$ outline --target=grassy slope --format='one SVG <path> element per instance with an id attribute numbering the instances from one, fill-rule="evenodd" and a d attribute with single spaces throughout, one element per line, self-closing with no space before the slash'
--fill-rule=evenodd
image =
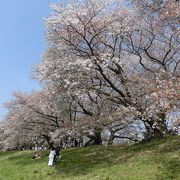
<path id="1" fill-rule="evenodd" d="M 94 146 L 86 148 L 79 148 L 66 150 L 62 151 L 62 157 L 54 167 L 50 168 L 47 166 L 48 152 L 43 152 L 43 158 L 36 160 L 31 160 L 33 152 L 28 151 L 16 152 L 8 152 L 0 153 L 0 180 L 46 180 L 50 179 L 57 180 L 55 179 L 76 180 L 87 180 L 91 179 L 96 180 L 144 180 L 149 179 L 164 180 L 173 179 L 177 180 L 180 179 L 180 137 L 173 136 L 175 137 L 167 137 L 159 141 L 152 141 L 152 142 L 136 144 L 131 146 L 122 146 L 118 145 L 108 146 Z"/>

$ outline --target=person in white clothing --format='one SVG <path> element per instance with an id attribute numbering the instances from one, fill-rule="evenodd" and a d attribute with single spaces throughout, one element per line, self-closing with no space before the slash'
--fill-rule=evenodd
<path id="1" fill-rule="evenodd" d="M 55 148 L 52 147 L 51 151 L 50 152 L 49 157 L 48 166 L 52 166 L 53 165 L 55 154 L 56 156 Z"/>

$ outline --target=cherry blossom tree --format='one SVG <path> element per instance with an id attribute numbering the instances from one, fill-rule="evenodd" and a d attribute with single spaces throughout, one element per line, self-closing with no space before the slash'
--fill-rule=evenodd
<path id="1" fill-rule="evenodd" d="M 168 116 L 173 112 L 178 111 L 180 96 L 180 79 L 179 75 L 180 69 L 179 9 L 178 2 L 172 1 L 145 1 L 133 0 L 132 6 L 127 6 L 122 0 L 76 0 L 65 5 L 57 4 L 51 4 L 52 12 L 50 16 L 45 20 L 46 28 L 46 38 L 47 46 L 43 54 L 40 62 L 34 67 L 34 76 L 42 84 L 42 90 L 38 92 L 24 93 L 16 93 L 14 99 L 8 103 L 7 107 L 9 110 L 5 121 L 7 125 L 5 129 L 8 143 L 13 144 L 15 137 L 18 137 L 15 146 L 19 144 L 27 144 L 39 138 L 45 138 L 49 145 L 51 146 L 52 141 L 66 144 L 74 139 L 82 141 L 83 137 L 89 138 L 85 145 L 90 143 L 101 144 L 103 140 L 102 135 L 104 131 L 109 133 L 108 144 L 112 144 L 115 139 L 120 138 L 136 141 L 138 138 L 138 133 L 141 133 L 141 138 L 163 137 L 163 133 L 168 133 Z M 175 127 L 179 126 L 179 118 L 177 118 L 170 123 Z M 143 127 L 143 133 L 138 131 L 137 124 Z M 28 138 L 23 139 L 19 138 L 26 135 Z"/>
<path id="2" fill-rule="evenodd" d="M 121 105 L 130 110 L 134 108 L 136 111 L 134 119 L 141 119 L 145 123 L 148 130 L 150 125 L 151 130 L 163 136 L 158 127 L 154 128 L 156 116 L 151 121 L 148 117 L 144 117 L 149 108 L 143 107 L 147 97 L 151 92 L 151 88 L 155 88 L 155 84 L 151 80 L 156 78 L 156 74 L 159 70 L 163 70 L 169 73 L 176 73 L 179 68 L 179 62 L 178 58 L 179 52 L 178 27 L 174 25 L 174 20 L 166 22 L 165 18 L 163 23 L 157 26 L 157 18 L 154 17 L 138 15 L 137 11 L 124 6 L 120 1 L 76 1 L 63 7 L 53 4 L 51 6 L 54 13 L 46 20 L 47 30 L 47 41 L 50 47 L 44 52 L 43 60 L 38 69 L 40 79 L 44 80 L 48 83 L 53 83 L 63 85 L 71 95 L 79 93 L 80 95 L 90 93 L 97 93 L 117 105 Z M 160 126 L 166 121 L 164 117 L 163 122 Z M 150 86 L 145 85 L 148 83 Z"/>
<path id="3" fill-rule="evenodd" d="M 15 137 L 17 142 L 18 136 L 19 136 L 21 140 L 28 140 L 28 136 L 31 139 L 35 140 L 37 137 L 41 138 L 45 138 L 48 144 L 51 145 L 51 142 L 49 132 L 53 131 L 59 127 L 59 122 L 58 115 L 54 113 L 54 107 L 52 111 L 52 105 L 43 91 L 39 92 L 32 92 L 31 94 L 21 93 L 14 93 L 15 98 L 10 101 L 11 102 L 6 103 L 6 107 L 10 110 L 9 111 L 6 117 L 6 133 L 10 135 L 10 137 Z"/>
<path id="4" fill-rule="evenodd" d="M 123 81 L 123 88 L 127 90 L 127 94 L 123 94 L 122 90 L 119 90 L 116 86 L 119 77 L 113 75 L 117 69 L 112 67 L 118 65 L 120 61 L 120 57 L 115 57 L 116 52 L 120 51 L 122 47 L 118 47 L 121 43 L 123 34 L 125 34 L 130 31 L 133 23 L 133 11 L 126 8 L 121 8 L 121 4 L 120 1 L 101 1 L 87 1 L 86 3 L 82 2 L 77 3 L 73 3 L 64 8 L 56 5 L 51 5 L 55 12 L 52 16 L 47 19 L 47 40 L 50 44 L 49 48 L 44 54 L 42 63 L 39 64 L 37 76 L 40 80 L 44 81 L 48 84 L 54 84 L 54 87 L 63 86 L 78 105 L 85 115 L 86 115 L 99 126 L 97 122 L 101 119 L 111 122 L 110 118 L 100 118 L 98 117 L 104 113 L 100 113 L 99 106 L 103 112 L 106 108 L 97 103 L 97 99 L 101 99 L 101 103 L 105 102 L 113 104 L 115 101 L 123 103 L 120 96 L 118 100 L 118 94 L 126 98 L 129 92 L 125 81 Z M 107 102 L 108 97 L 113 100 Z M 122 80 L 124 75 L 120 73 Z M 99 128 L 94 128 L 99 132 Z M 109 78 L 110 74 L 113 78 Z M 116 111 L 117 107 L 113 109 Z M 112 110 L 113 105 L 111 107 Z"/>

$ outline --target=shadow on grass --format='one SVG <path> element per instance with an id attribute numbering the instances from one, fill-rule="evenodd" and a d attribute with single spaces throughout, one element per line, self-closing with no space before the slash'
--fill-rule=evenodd
<path id="1" fill-rule="evenodd" d="M 96 171 L 96 169 L 101 168 L 107 168 L 114 165 L 119 163 L 124 164 L 133 158 L 141 158 L 147 152 L 151 155 L 147 156 L 154 161 L 153 158 L 157 156 L 161 159 L 161 152 L 164 156 L 170 152 L 176 152 L 178 149 L 180 144 L 178 143 L 179 137 L 173 142 L 171 137 L 165 137 L 164 139 L 158 140 L 154 140 L 147 142 L 136 143 L 136 144 L 129 146 L 118 146 L 120 145 L 106 146 L 94 146 L 86 148 L 82 148 L 69 150 L 62 152 L 62 157 L 59 161 L 55 166 L 56 171 L 57 169 L 57 174 L 63 174 L 67 176 L 74 176 L 85 175 L 92 172 Z M 177 165 L 179 161 L 174 159 L 170 159 L 172 163 L 172 167 L 169 163 L 158 161 L 157 164 L 163 163 L 162 164 L 166 172 L 174 170 L 178 171 L 173 164 Z M 176 178 L 176 173 L 175 176 Z"/>
<path id="2" fill-rule="evenodd" d="M 118 146 L 109 146 L 105 147 L 99 146 L 93 146 L 95 147 L 77 149 L 70 151 L 68 151 L 62 152 L 62 157 L 59 161 L 55 166 L 56 172 L 58 174 L 63 174 L 67 176 L 74 176 L 85 175 L 95 171 L 100 168 L 107 168 L 116 164 L 120 163 L 124 163 L 134 156 L 134 153 L 130 152 L 131 153 L 126 153 L 126 148 L 122 148 L 122 149 Z"/>

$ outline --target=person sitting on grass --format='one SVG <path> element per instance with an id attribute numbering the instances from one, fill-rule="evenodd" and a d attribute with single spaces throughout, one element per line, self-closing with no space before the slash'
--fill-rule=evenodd
<path id="1" fill-rule="evenodd" d="M 40 159 L 41 157 L 39 153 L 35 153 L 32 157 L 32 159 Z"/>

